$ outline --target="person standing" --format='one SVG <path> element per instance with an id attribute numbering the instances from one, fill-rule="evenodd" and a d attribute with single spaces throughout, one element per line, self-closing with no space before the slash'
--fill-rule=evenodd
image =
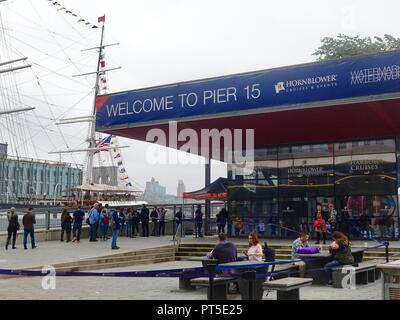
<path id="1" fill-rule="evenodd" d="M 107 236 L 109 225 L 109 217 L 106 209 L 103 209 L 100 216 L 100 220 L 101 238 L 104 242 L 105 241 L 107 240 Z"/>
<path id="2" fill-rule="evenodd" d="M 329 211 L 329 215 L 328 222 L 330 225 L 330 229 L 332 234 L 335 231 L 337 231 L 337 212 L 335 208 L 333 203 L 329 203 L 328 207 Z"/>
<path id="3" fill-rule="evenodd" d="M 145 206 L 147 205 L 143 204 L 140 214 L 140 219 L 142 226 L 142 236 L 145 237 L 149 237 L 149 209 Z"/>
<path id="4" fill-rule="evenodd" d="M 139 234 L 139 213 L 137 209 L 135 208 L 133 208 L 132 219 L 132 227 L 133 237 L 137 237 L 135 236 Z"/>
<path id="5" fill-rule="evenodd" d="M 319 244 L 320 242 L 320 238 L 322 232 L 323 238 L 323 244 L 327 243 L 326 242 L 326 223 L 324 217 L 323 219 L 322 206 L 321 204 L 317 204 L 317 210 L 315 216 L 315 218 L 313 223 L 315 232 L 316 232 L 317 238 L 316 244 Z"/>
<path id="6" fill-rule="evenodd" d="M 121 237 L 124 232 L 125 228 L 126 216 L 125 216 L 123 208 L 120 208 L 119 216 L 120 220 L 120 226 L 121 224 L 120 230 L 120 234 L 119 234 Z"/>
<path id="7" fill-rule="evenodd" d="M 118 206 L 114 212 L 113 212 L 112 216 L 113 224 L 112 222 L 113 227 L 112 236 L 112 242 L 111 247 L 113 250 L 117 250 L 121 248 L 117 246 L 117 240 L 120 233 L 121 226 L 120 219 L 120 209 Z"/>
<path id="8" fill-rule="evenodd" d="M 73 231 L 72 229 L 73 234 L 73 238 L 72 242 L 80 242 L 81 231 L 82 229 L 83 219 L 85 214 L 84 213 L 81 209 L 81 206 L 78 206 L 78 208 L 73 214 Z"/>
<path id="9" fill-rule="evenodd" d="M 195 212 L 195 219 L 196 233 L 198 236 L 199 237 L 203 237 L 202 233 L 203 215 L 203 214 L 201 210 L 201 205 L 198 205 L 197 209 Z"/>
<path id="10" fill-rule="evenodd" d="M 157 236 L 158 234 L 158 215 L 160 208 L 156 208 L 156 206 L 152 211 L 150 215 L 150 217 L 152 221 L 152 231 L 151 236 Z"/>
<path id="11" fill-rule="evenodd" d="M 133 217 L 132 209 L 133 208 L 128 208 L 126 214 L 126 236 L 131 238 L 132 236 Z"/>
<path id="12" fill-rule="evenodd" d="M 166 212 L 167 210 L 163 208 L 162 207 L 158 213 L 158 221 L 159 225 L 158 230 L 158 236 L 165 236 L 165 218 Z"/>
<path id="13" fill-rule="evenodd" d="M 179 232 L 181 237 L 182 237 L 183 233 L 183 229 L 182 231 L 183 225 L 183 215 L 182 208 L 179 208 L 178 212 L 176 212 L 175 217 L 176 228 L 175 235 Z"/>
<path id="14" fill-rule="evenodd" d="M 72 219 L 72 218 L 68 212 L 67 209 L 63 209 L 61 216 L 61 240 L 63 243 L 64 239 L 64 232 L 66 233 L 67 241 L 68 242 L 72 241 L 71 240 Z"/>
<path id="15" fill-rule="evenodd" d="M 8 244 L 9 246 L 11 239 L 11 235 L 12 237 L 12 249 L 16 249 L 16 245 L 15 247 L 16 242 L 17 232 L 20 228 L 20 226 L 18 220 L 18 216 L 14 207 L 12 207 L 8 213 L 7 217 L 8 219 L 8 229 L 7 227 L 8 235 L 5 249 L 8 250 Z"/>
<path id="16" fill-rule="evenodd" d="M 88 217 L 90 228 L 90 242 L 96 242 L 98 225 L 99 225 L 100 215 L 98 211 L 99 205 L 98 203 L 95 203 L 89 213 L 89 217 Z"/>
<path id="17" fill-rule="evenodd" d="M 23 216 L 22 223 L 24 227 L 24 239 L 23 241 L 24 249 L 27 250 L 27 242 L 28 234 L 29 236 L 30 234 L 32 250 L 36 248 L 34 234 L 34 224 L 36 224 L 36 221 L 35 216 L 33 212 L 33 208 L 29 208 L 27 213 Z"/>
<path id="18" fill-rule="evenodd" d="M 220 212 L 216 215 L 217 221 L 218 230 L 218 234 L 223 233 L 225 233 L 225 228 L 227 220 L 227 210 L 224 208 L 222 208 Z"/>

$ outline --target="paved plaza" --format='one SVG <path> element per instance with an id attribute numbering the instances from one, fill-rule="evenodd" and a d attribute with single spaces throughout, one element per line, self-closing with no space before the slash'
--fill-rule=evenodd
<path id="1" fill-rule="evenodd" d="M 0 299 L 118 299 L 171 300 L 206 300 L 206 292 L 205 288 L 199 288 L 195 291 L 182 291 L 178 289 L 178 278 L 130 278 L 108 277 L 56 277 L 56 290 L 46 290 L 42 288 L 42 277 L 19 277 L 21 278 L 0 279 Z M 66 262 L 77 261 L 81 259 L 98 257 L 118 253 L 128 252 L 150 248 L 160 247 L 173 244 L 172 237 L 162 237 L 136 238 L 132 239 L 120 238 L 119 243 L 121 250 L 115 251 L 110 250 L 110 241 L 89 243 L 87 239 L 82 240 L 80 244 L 70 243 L 64 243 L 57 241 L 39 242 L 36 249 L 23 250 L 20 246 L 17 250 L 0 250 L 0 269 L 12 269 L 27 268 Z M 359 285 L 356 290 L 336 289 L 329 286 L 315 286 L 301 288 L 301 299 L 308 300 L 320 299 L 327 300 L 382 300 L 382 279 L 367 285 Z M 201 263 L 193 261 L 176 261 L 146 265 L 142 265 L 104 270 L 95 270 L 95 272 L 105 272 L 155 270 L 161 270 L 175 268 L 198 267 Z M 182 243 L 216 243 L 215 237 L 207 237 L 203 239 L 196 239 L 192 237 L 184 237 Z M 276 292 L 272 291 L 267 294 L 266 290 L 263 299 L 276 300 Z M 289 240 L 270 240 L 269 244 L 288 244 Z M 230 295 L 229 299 L 240 300 L 240 295 Z M 364 246 L 365 242 L 354 242 L 352 246 Z M 392 242 L 390 246 L 399 247 L 399 242 Z M 246 243 L 244 240 L 232 240 L 237 243 Z M 368 242 L 367 246 L 374 246 L 375 242 Z"/>
<path id="2" fill-rule="evenodd" d="M 199 288 L 194 291 L 182 291 L 178 289 L 178 278 L 136 278 L 84 277 L 56 277 L 56 290 L 43 290 L 42 285 L 42 278 L 33 278 L 0 279 L 1 299 L 38 299 L 75 300 L 79 299 L 110 300 L 206 300 L 206 292 L 205 288 Z M 371 284 L 357 286 L 356 290 L 336 289 L 329 286 L 309 286 L 301 289 L 301 300 L 382 300 L 382 282 L 379 280 Z M 178 268 L 199 266 L 197 262 L 176 261 L 151 265 L 122 268 L 101 271 L 134 271 Z M 265 290 L 263 300 L 276 300 L 276 292 L 271 290 L 267 296 Z M 240 295 L 229 295 L 228 299 L 240 300 Z"/>

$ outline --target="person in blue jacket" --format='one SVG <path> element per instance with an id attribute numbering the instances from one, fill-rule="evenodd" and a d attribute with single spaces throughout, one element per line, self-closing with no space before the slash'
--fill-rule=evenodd
<path id="1" fill-rule="evenodd" d="M 89 213 L 89 217 L 88 217 L 90 228 L 90 242 L 97 241 L 97 231 L 100 219 L 100 215 L 98 210 L 99 206 L 99 204 L 97 203 L 95 203 Z"/>
<path id="2" fill-rule="evenodd" d="M 111 246 L 113 250 L 116 250 L 121 248 L 117 246 L 117 241 L 120 231 L 121 227 L 120 214 L 121 211 L 119 207 L 118 206 L 114 212 L 113 210 L 112 216 L 113 224 L 112 222 L 113 227 L 112 238 L 112 242 Z"/>

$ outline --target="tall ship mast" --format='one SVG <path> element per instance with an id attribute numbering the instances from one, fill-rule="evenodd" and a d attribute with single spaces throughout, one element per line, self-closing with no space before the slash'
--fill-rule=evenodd
<path id="1" fill-rule="evenodd" d="M 123 193 L 137 195 L 142 192 L 134 187 L 134 181 L 127 175 L 127 171 L 124 166 L 121 149 L 128 147 L 119 145 L 117 137 L 111 135 L 104 137 L 97 137 L 95 128 L 96 120 L 96 99 L 99 94 L 106 93 L 107 88 L 105 76 L 107 72 L 119 69 L 121 67 L 105 69 L 104 54 L 105 47 L 117 45 L 118 43 L 104 45 L 105 15 L 97 20 L 102 23 L 100 46 L 83 50 L 81 51 L 98 50 L 97 68 L 95 72 L 76 75 L 76 77 L 83 76 L 95 75 L 94 96 L 91 115 L 87 117 L 80 117 L 60 120 L 59 125 L 81 122 L 89 122 L 89 127 L 87 140 L 88 144 L 88 149 L 81 149 L 50 152 L 54 154 L 81 152 L 86 152 L 85 163 L 84 165 L 85 169 L 83 180 L 83 184 L 72 189 L 83 192 L 83 191 L 96 193 Z M 101 159 L 103 151 L 108 154 L 108 160 Z M 99 158 L 98 167 L 95 166 L 95 157 Z M 104 162 L 108 162 L 108 166 L 103 166 Z"/>

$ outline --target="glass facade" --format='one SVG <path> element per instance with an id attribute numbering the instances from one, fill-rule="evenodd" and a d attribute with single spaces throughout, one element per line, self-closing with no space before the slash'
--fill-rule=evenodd
<path id="1" fill-rule="evenodd" d="M 0 161 L 0 201 L 4 202 L 19 201 L 35 199 L 43 199 L 44 195 L 51 200 L 56 192 L 57 197 L 67 197 L 71 194 L 67 190 L 71 187 L 82 184 L 82 170 L 69 164 L 46 161 L 42 161 L 27 159 L 6 157 Z"/>
<path id="2" fill-rule="evenodd" d="M 232 219 L 240 217 L 246 221 L 240 234 L 246 235 L 250 231 L 255 229 L 261 234 L 271 237 L 294 237 L 302 230 L 311 232 L 317 203 L 321 203 L 326 217 L 328 213 L 328 204 L 334 204 L 340 219 L 340 228 L 352 238 L 361 238 L 369 236 L 381 238 L 398 238 L 399 211 L 398 206 L 398 187 L 400 155 L 399 150 L 400 142 L 393 139 L 357 141 L 304 145 L 283 146 L 255 150 L 254 170 L 248 170 L 231 165 L 228 168 L 228 177 L 235 182 L 229 188 L 229 207 Z"/>

